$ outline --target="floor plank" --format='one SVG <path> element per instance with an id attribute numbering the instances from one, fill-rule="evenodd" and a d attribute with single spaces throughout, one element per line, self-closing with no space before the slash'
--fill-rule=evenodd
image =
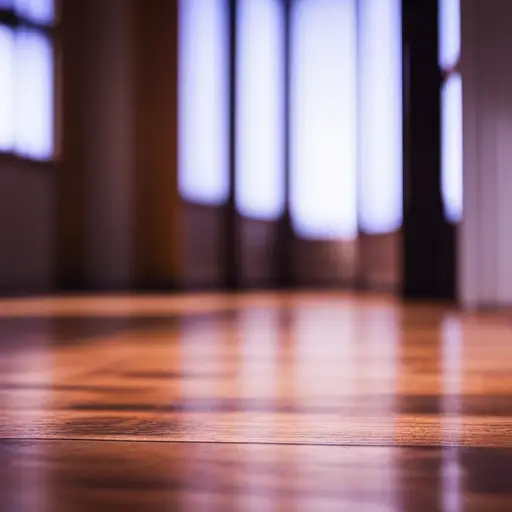
<path id="1" fill-rule="evenodd" d="M 463 448 L 428 449 L 383 447 L 329 447 L 276 445 L 175 443 L 123 443 L 78 441 L 20 442 L 0 442 L 0 496 L 3 511 L 51 510 L 57 512 L 102 510 L 153 511 L 237 510 L 354 511 L 368 512 L 413 510 L 419 512 L 477 510 L 509 511 L 512 507 L 512 452 L 508 450 Z"/>
<path id="2" fill-rule="evenodd" d="M 355 510 L 397 510 L 511 510 L 512 481 L 501 473 L 512 474 L 512 329 L 508 319 L 497 314 L 462 314 L 446 306 L 433 304 L 401 304 L 391 297 L 326 293 L 299 294 L 195 295 L 167 297 L 61 298 L 0 301 L 0 475 L 14 484 L 0 484 L 2 510 L 39 510 L 36 505 L 50 499 L 50 510 L 89 510 L 86 505 L 138 510 L 145 503 L 171 510 Z M 16 509 L 22 499 L 36 500 Z M 493 466 L 500 475 L 489 479 Z"/>

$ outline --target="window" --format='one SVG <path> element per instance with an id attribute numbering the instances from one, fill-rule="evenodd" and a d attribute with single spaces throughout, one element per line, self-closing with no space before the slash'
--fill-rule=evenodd
<path id="1" fill-rule="evenodd" d="M 356 0 L 299 0 L 293 4 L 292 16 L 291 65 L 291 192 L 290 203 L 293 225 L 298 235 L 307 238 L 335 238 L 349 240 L 357 237 L 357 115 Z"/>
<path id="2" fill-rule="evenodd" d="M 356 237 L 359 229 L 369 234 L 387 233 L 398 229 L 402 222 L 402 71 L 401 0 L 297 0 L 292 12 L 291 151 L 291 212 L 295 229 L 300 236 L 308 238 L 334 238 L 350 240 Z"/>
<path id="3" fill-rule="evenodd" d="M 441 128 L 442 137 L 441 156 L 442 167 L 441 178 L 441 188 L 445 217 L 451 224 L 460 222 L 463 212 L 463 191 L 462 104 L 462 82 L 458 67 L 460 57 L 461 35 L 460 0 L 440 0 L 439 21 L 439 64 L 445 77 L 441 92 L 442 123 Z"/>
<path id="4" fill-rule="evenodd" d="M 51 26 L 54 20 L 53 0 L 0 0 L 0 151 L 11 152 L 30 159 L 47 160 L 52 158 L 54 143 L 54 84 L 53 45 L 51 33 Z"/>
<path id="5" fill-rule="evenodd" d="M 236 170 L 237 174 L 235 196 L 238 212 L 247 217 L 269 220 L 279 217 L 284 207 L 284 20 L 281 0 L 243 0 L 238 3 L 237 38 L 237 99 Z"/>
<path id="6" fill-rule="evenodd" d="M 9 150 L 13 148 L 14 134 L 14 82 L 13 78 L 14 58 L 14 31 L 10 28 L 0 24 L 0 150 Z"/>
<path id="7" fill-rule="evenodd" d="M 460 57 L 461 39 L 460 0 L 439 0 L 439 64 L 443 70 L 453 69 L 458 63 Z"/>
<path id="8" fill-rule="evenodd" d="M 179 156 L 179 187 L 181 196 L 190 201 L 208 204 L 223 204 L 229 196 L 230 111 L 229 106 L 230 88 L 235 88 L 236 107 L 235 162 L 236 177 L 234 194 L 237 211 L 247 217 L 269 220 L 277 219 L 284 210 L 285 124 L 289 126 L 290 210 L 294 230 L 301 238 L 352 240 L 360 229 L 368 234 L 388 233 L 400 228 L 402 221 L 402 53 L 400 0 L 296 0 L 290 3 L 290 60 L 289 119 L 285 119 L 285 21 L 284 3 L 280 0 L 238 0 L 236 12 L 236 73 L 234 83 L 230 83 L 229 60 L 231 55 L 229 25 L 231 3 L 226 0 L 180 0 Z"/>
<path id="9" fill-rule="evenodd" d="M 16 11 L 21 17 L 34 24 L 45 25 L 52 25 L 54 18 L 54 0 L 14 0 Z"/>
<path id="10" fill-rule="evenodd" d="M 181 196 L 190 201 L 205 204 L 222 204 L 227 200 L 229 193 L 229 46 L 228 3 L 224 0 L 180 0 L 179 7 L 179 158 L 178 184 Z"/>
<path id="11" fill-rule="evenodd" d="M 401 0 L 359 0 L 359 118 L 359 224 L 362 231 L 369 234 L 375 234 L 392 232 L 400 227 L 402 222 L 402 54 L 401 27 Z"/>
<path id="12" fill-rule="evenodd" d="M 446 220 L 454 223 L 460 222 L 462 215 L 463 172 L 462 167 L 462 81 L 459 73 L 453 73 L 448 76 L 443 85 L 441 93 L 442 125 L 442 173 L 441 177 L 442 195 Z"/>

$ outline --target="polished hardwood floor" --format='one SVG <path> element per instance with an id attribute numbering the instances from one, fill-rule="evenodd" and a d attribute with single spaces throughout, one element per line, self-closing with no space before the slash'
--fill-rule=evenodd
<path id="1" fill-rule="evenodd" d="M 505 314 L 463 314 L 446 305 L 401 304 L 392 297 L 327 293 L 212 295 L 172 297 L 60 298 L 0 301 L 0 512 L 65 511 L 230 511 L 441 511 L 445 512 L 512 511 L 512 324 Z"/>

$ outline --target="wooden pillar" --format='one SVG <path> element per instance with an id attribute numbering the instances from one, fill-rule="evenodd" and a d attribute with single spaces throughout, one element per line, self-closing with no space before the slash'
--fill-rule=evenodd
<path id="1" fill-rule="evenodd" d="M 404 209 L 403 232 L 403 276 L 402 295 L 407 298 L 453 299 L 455 294 L 455 256 L 454 251 L 455 239 L 454 228 L 448 225 L 444 218 L 441 196 L 440 94 L 441 76 L 438 64 L 438 9 L 436 1 L 413 0 L 403 0 L 404 74 Z"/>
<path id="2" fill-rule="evenodd" d="M 178 137 L 177 128 L 178 114 L 177 110 L 178 72 L 178 0 L 146 0 L 136 3 L 136 91 L 135 96 L 136 128 L 135 165 L 136 169 L 135 188 L 136 192 L 135 205 L 135 242 L 136 284 L 139 289 L 173 289 L 176 285 L 179 270 L 178 233 L 178 222 L 179 202 L 177 186 L 177 147 Z"/>
<path id="3" fill-rule="evenodd" d="M 57 213 L 58 279 L 61 287 L 71 289 L 167 289 L 174 286 L 178 272 L 177 111 L 177 1 L 99 0 L 62 0 L 63 94 L 64 115 L 63 124 L 62 167 L 57 178 Z"/>
<path id="4" fill-rule="evenodd" d="M 61 6 L 61 24 L 58 32 L 61 40 L 62 86 L 62 123 L 65 128 L 62 132 L 61 163 L 56 169 L 55 187 L 56 191 L 56 279 L 58 287 L 64 289 L 79 288 L 84 285 L 84 216 L 83 179 L 85 172 L 85 110 L 82 105 L 84 91 L 83 89 L 87 72 L 83 64 L 83 57 L 86 51 L 87 39 L 85 20 L 84 3 L 63 0 Z"/>
<path id="5" fill-rule="evenodd" d="M 56 177 L 57 284 L 61 288 L 74 290 L 95 289 L 128 289 L 132 283 L 132 255 L 130 238 L 132 233 L 133 136 L 132 59 L 133 0 L 113 0 L 106 2 L 95 0 L 61 0 L 61 25 L 59 31 L 59 61 L 62 92 L 56 99 L 62 102 L 62 118 L 60 155 L 61 161 Z"/>

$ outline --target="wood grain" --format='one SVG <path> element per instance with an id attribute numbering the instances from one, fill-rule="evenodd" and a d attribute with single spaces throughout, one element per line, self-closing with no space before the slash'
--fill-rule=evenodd
<path id="1" fill-rule="evenodd" d="M 401 304 L 385 295 L 301 294 L 270 294 L 48 299 L 0 302 L 0 510 L 310 510 L 441 510 L 445 511 L 512 510 L 512 374 L 510 370 L 512 330 L 508 319 L 496 314 L 463 314 L 440 304 Z"/>

